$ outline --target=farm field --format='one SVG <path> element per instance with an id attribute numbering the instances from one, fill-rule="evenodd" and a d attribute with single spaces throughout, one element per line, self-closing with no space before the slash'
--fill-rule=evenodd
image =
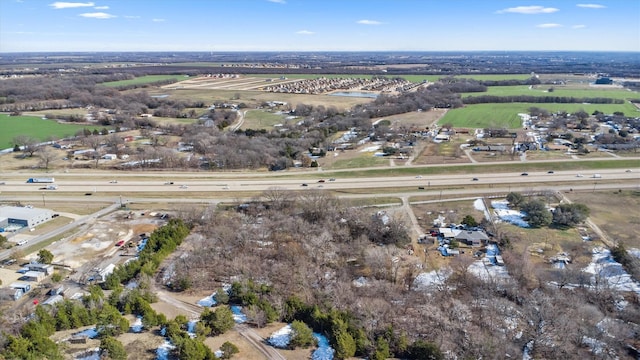
<path id="1" fill-rule="evenodd" d="M 464 93 L 460 94 L 463 98 L 473 96 L 493 95 L 494 96 L 517 96 L 521 95 L 571 97 L 580 98 L 608 98 L 626 100 L 624 99 L 640 98 L 640 93 L 628 91 L 621 88 L 610 88 L 596 87 L 590 88 L 585 86 L 580 88 L 550 85 L 537 85 L 533 87 L 520 86 L 493 86 L 487 87 L 487 92 Z M 551 88 L 555 89 L 552 92 L 547 91 Z"/>
<path id="2" fill-rule="evenodd" d="M 606 114 L 611 114 L 618 111 L 622 112 L 627 116 L 632 116 L 640 114 L 640 111 L 632 103 L 626 102 L 623 104 L 571 104 L 549 103 L 500 103 L 478 104 L 468 105 L 462 108 L 454 109 L 450 110 L 438 123 L 441 125 L 449 123 L 456 127 L 476 128 L 499 127 L 504 127 L 510 129 L 521 128 L 521 118 L 516 114 L 521 113 L 528 113 L 530 108 L 535 107 L 547 110 L 551 112 L 564 111 L 572 113 L 582 110 L 590 114 L 596 111 L 600 111 Z"/>
<path id="3" fill-rule="evenodd" d="M 469 105 L 462 108 L 451 109 L 437 122 L 441 125 L 446 124 L 451 124 L 455 127 L 474 128 L 487 128 L 489 127 L 515 129 L 522 127 L 522 119 L 516 114 L 521 113 L 527 113 L 531 105 L 523 103 L 507 103 L 503 104 L 481 104 Z"/>
<path id="4" fill-rule="evenodd" d="M 454 77 L 458 78 L 462 78 L 473 79 L 481 81 L 488 80 L 492 81 L 509 80 L 525 80 L 531 78 L 531 74 L 466 74 L 464 75 L 458 75 Z"/>
<path id="5" fill-rule="evenodd" d="M 29 116 L 10 116 L 6 114 L 0 114 L 0 127 L 2 130 L 0 133 L 0 149 L 4 149 L 13 147 L 13 140 L 16 136 L 27 135 L 38 139 L 44 141 L 51 137 L 63 138 L 75 135 L 79 131 L 86 129 L 94 130 L 104 128 L 101 126 L 95 126 L 68 124 L 60 124 L 53 120 L 44 120 L 39 117 Z"/>
<path id="6" fill-rule="evenodd" d="M 166 80 L 173 80 L 171 79 L 178 81 L 183 80 L 189 75 L 148 75 L 146 76 L 137 77 L 133 79 L 117 81 L 109 82 L 102 83 L 101 85 L 112 87 L 147 84 Z"/>

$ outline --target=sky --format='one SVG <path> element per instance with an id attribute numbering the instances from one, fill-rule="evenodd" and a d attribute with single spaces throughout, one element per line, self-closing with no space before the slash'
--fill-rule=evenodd
<path id="1" fill-rule="evenodd" d="M 94 0 L 90 1 L 14 0 L 0 0 L 0 52 L 203 51 L 499 51 L 640 51 L 640 0 L 518 0 Z"/>

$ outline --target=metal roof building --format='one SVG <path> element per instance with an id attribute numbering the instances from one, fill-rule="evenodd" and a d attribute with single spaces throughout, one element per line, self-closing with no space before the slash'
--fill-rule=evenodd
<path id="1" fill-rule="evenodd" d="M 53 218 L 53 211 L 46 209 L 25 207 L 3 206 L 0 209 L 0 219 L 7 218 L 7 225 L 15 224 L 31 228 L 46 222 Z"/>

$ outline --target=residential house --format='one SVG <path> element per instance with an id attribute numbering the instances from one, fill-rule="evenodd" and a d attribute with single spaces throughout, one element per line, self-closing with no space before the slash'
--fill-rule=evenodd
<path id="1" fill-rule="evenodd" d="M 470 246 L 480 246 L 484 245 L 488 242 L 489 238 L 483 231 L 477 230 L 472 231 L 468 230 L 463 230 L 455 235 L 455 239 L 460 242 Z"/>

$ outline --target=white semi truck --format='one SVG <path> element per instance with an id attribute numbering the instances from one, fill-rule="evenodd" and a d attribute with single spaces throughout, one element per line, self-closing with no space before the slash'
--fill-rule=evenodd
<path id="1" fill-rule="evenodd" d="M 55 181 L 56 180 L 52 177 L 46 177 L 42 178 L 30 178 L 25 182 L 30 183 L 54 183 Z"/>

